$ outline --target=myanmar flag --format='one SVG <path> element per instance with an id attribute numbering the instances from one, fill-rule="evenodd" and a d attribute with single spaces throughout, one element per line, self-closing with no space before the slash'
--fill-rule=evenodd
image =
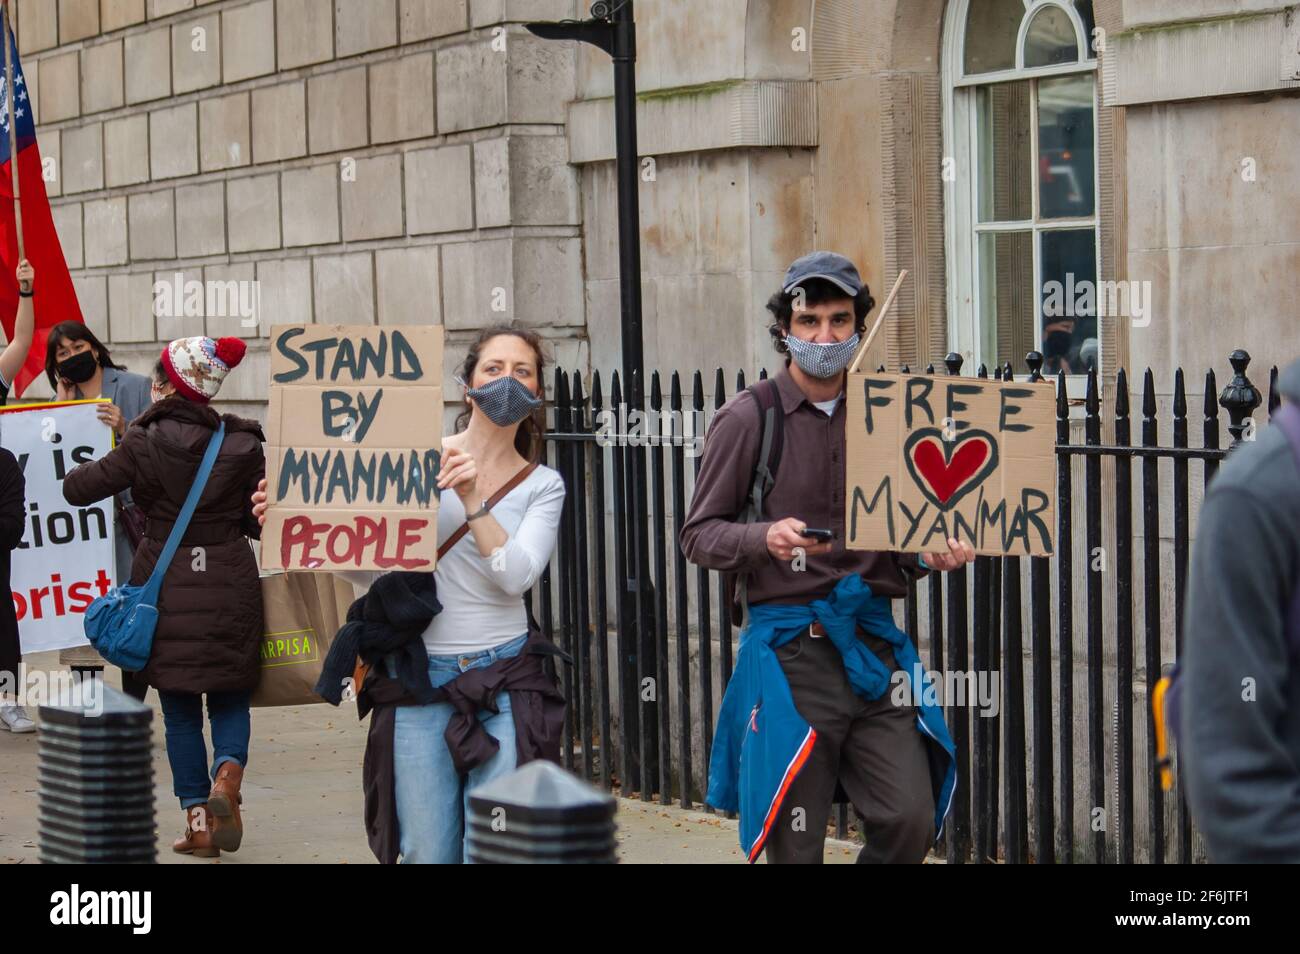
<path id="1" fill-rule="evenodd" d="M 14 274 L 19 260 L 12 171 L 12 162 L 17 161 L 24 250 L 35 271 L 35 330 L 31 351 L 12 384 L 15 396 L 21 396 L 29 382 L 43 374 L 47 338 L 50 328 L 63 321 L 84 321 L 51 215 L 27 89 L 11 30 L 9 36 L 14 78 L 13 113 L 16 118 L 16 161 L 10 150 L 10 118 L 2 58 L 0 62 L 0 323 L 11 340 L 18 303 L 18 285 Z"/>

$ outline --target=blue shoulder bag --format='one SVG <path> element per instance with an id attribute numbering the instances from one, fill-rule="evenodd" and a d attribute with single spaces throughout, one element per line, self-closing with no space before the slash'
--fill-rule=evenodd
<path id="1" fill-rule="evenodd" d="M 211 438 L 188 495 L 148 581 L 142 586 L 120 585 L 91 603 L 84 615 L 84 630 L 93 648 L 109 662 L 128 672 L 138 672 L 144 668 L 150 656 L 158 617 L 157 604 L 163 580 L 190 521 L 212 470 L 224 437 L 225 425 L 223 421 Z"/>

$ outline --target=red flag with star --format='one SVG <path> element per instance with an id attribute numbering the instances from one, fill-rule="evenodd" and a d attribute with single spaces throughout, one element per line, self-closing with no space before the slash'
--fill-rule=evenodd
<path id="1" fill-rule="evenodd" d="M 8 338 L 12 339 L 18 302 L 18 284 L 14 274 L 19 260 L 13 184 L 12 163 L 17 162 L 25 254 L 35 270 L 34 299 L 35 330 L 31 349 L 12 386 L 14 395 L 21 396 L 29 383 L 43 373 L 48 330 L 62 321 L 84 321 L 52 218 L 25 80 L 19 62 L 12 31 L 8 32 L 14 79 L 14 116 L 16 120 L 16 157 L 10 153 L 8 100 L 3 69 L 0 65 L 0 321 Z"/>

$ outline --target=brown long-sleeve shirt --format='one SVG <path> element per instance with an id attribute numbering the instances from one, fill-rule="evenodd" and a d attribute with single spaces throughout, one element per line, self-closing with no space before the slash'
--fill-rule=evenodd
<path id="1" fill-rule="evenodd" d="M 742 523 L 763 432 L 757 402 L 747 392 L 740 392 L 719 409 L 710 423 L 690 509 L 682 529 L 680 544 L 688 561 L 711 569 L 748 574 L 748 602 L 803 603 L 827 596 L 842 577 L 857 572 L 876 594 L 893 598 L 905 595 L 909 574 L 915 577 L 925 574 L 913 555 L 845 549 L 845 495 L 846 411 L 843 391 L 831 416 L 812 404 L 789 373 L 788 364 L 774 375 L 784 419 L 783 448 L 773 487 L 765 494 L 763 519 L 750 524 Z M 807 556 L 804 568 L 796 571 L 792 562 L 775 559 L 767 549 L 766 536 L 771 524 L 795 516 L 811 527 L 831 528 L 837 534 L 829 553 Z"/>

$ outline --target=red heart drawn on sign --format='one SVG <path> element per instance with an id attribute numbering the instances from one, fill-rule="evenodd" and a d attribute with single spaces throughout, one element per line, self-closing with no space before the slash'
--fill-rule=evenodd
<path id="1" fill-rule="evenodd" d="M 990 474 L 996 465 L 996 450 L 992 438 L 983 431 L 971 431 L 963 435 L 955 442 L 944 442 L 938 431 L 926 429 L 913 435 L 905 449 L 913 475 L 923 491 L 939 505 L 944 508 Z"/>

